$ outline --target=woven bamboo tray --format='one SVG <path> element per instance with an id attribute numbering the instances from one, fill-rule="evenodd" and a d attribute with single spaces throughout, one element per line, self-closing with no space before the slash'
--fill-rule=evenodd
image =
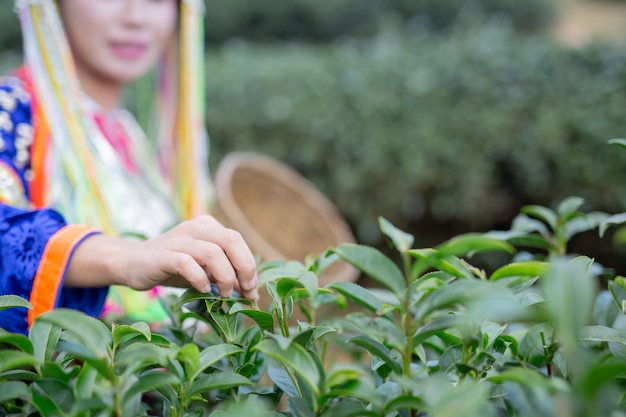
<path id="1" fill-rule="evenodd" d="M 221 223 L 240 232 L 252 250 L 264 260 L 297 260 L 302 261 L 310 254 L 316 255 L 341 243 L 354 243 L 355 239 L 347 224 L 334 205 L 307 180 L 289 166 L 273 158 L 256 153 L 244 152 L 234 152 L 227 155 L 220 163 L 214 177 L 216 200 L 214 215 Z M 350 265 L 342 261 L 336 261 L 319 278 L 320 286 L 337 281 L 355 281 L 359 275 L 358 271 Z"/>

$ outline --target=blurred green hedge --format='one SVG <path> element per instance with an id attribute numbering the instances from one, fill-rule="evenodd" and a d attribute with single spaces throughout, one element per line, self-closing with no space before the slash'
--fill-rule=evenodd
<path id="1" fill-rule="evenodd" d="M 571 194 L 584 197 L 595 210 L 623 211 L 626 206 L 626 152 L 607 144 L 608 139 L 626 136 L 626 50 L 600 43 L 577 50 L 567 49 L 545 37 L 520 37 L 506 25 L 486 24 L 478 28 L 458 28 L 448 35 L 384 33 L 370 40 L 353 40 L 322 46 L 287 43 L 264 46 L 236 42 L 210 52 L 208 59 L 208 125 L 212 140 L 212 169 L 226 152 L 238 150 L 259 150 L 289 163 L 319 186 L 339 207 L 364 243 L 377 243 L 376 217 L 381 215 L 421 237 L 450 227 L 471 232 L 507 224 L 522 204 L 549 204 Z"/>
<path id="2" fill-rule="evenodd" d="M 282 39 L 316 41 L 329 41 L 338 37 L 372 35 L 389 19 L 398 20 L 410 26 L 417 26 L 437 31 L 448 30 L 461 16 L 474 15 L 495 17 L 509 20 L 518 30 L 535 31 L 545 29 L 553 20 L 555 9 L 551 0 L 341 0 L 205 0 L 206 10 L 206 38 L 211 43 L 221 43 L 233 38 L 252 40 L 263 40 Z M 21 49 L 18 20 L 13 12 L 13 0 L 2 0 L 0 4 L 0 50 Z"/>
<path id="3" fill-rule="evenodd" d="M 237 38 L 249 40 L 293 39 L 319 41 L 328 41 L 339 37 L 372 35 L 389 19 L 400 21 L 406 25 L 434 31 L 445 31 L 452 27 L 458 19 L 470 16 L 478 16 L 503 19 L 509 21 L 516 29 L 527 32 L 543 30 L 549 26 L 555 16 L 555 6 L 551 0 L 349 0 L 266 0 L 261 2 L 254 0 L 206 0 L 207 12 L 206 32 L 208 41 L 219 43 L 232 38 Z"/>

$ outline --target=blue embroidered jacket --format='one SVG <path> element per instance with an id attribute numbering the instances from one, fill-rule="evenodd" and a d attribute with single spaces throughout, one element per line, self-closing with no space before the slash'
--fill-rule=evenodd
<path id="1" fill-rule="evenodd" d="M 32 178 L 30 148 L 33 141 L 32 115 L 30 98 L 21 80 L 16 77 L 0 78 L 0 295 L 17 295 L 33 302 L 33 285 L 38 271 L 43 268 L 42 263 L 51 238 L 62 231 L 67 225 L 62 215 L 50 208 L 32 209 L 30 205 L 28 181 Z M 62 288 L 64 269 L 56 286 L 58 290 L 52 296 L 51 305 L 80 310 L 92 316 L 99 316 L 107 294 L 107 288 Z M 12 308 L 0 311 L 0 327 L 11 332 L 28 333 L 27 309 L 23 308 Z M 86 234 L 67 250 L 67 260 L 71 259 L 71 255 L 76 246 L 90 234 Z M 67 268 L 68 261 L 62 267 Z"/>

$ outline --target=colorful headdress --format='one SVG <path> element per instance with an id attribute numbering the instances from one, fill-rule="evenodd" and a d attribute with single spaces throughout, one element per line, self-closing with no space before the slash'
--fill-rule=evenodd
<path id="1" fill-rule="evenodd" d="M 92 225 L 110 233 L 123 233 L 131 219 L 122 220 L 127 204 L 146 204 L 145 195 L 152 194 L 156 188 L 173 204 L 178 220 L 209 212 L 212 196 L 208 165 L 208 142 L 204 122 L 204 57 L 203 28 L 204 6 L 201 0 L 182 0 L 180 7 L 180 27 L 177 42 L 168 48 L 159 65 L 156 103 L 154 119 L 158 124 L 156 137 L 152 138 L 152 156 L 157 157 L 160 163 L 157 168 L 155 159 L 147 168 L 143 179 L 133 178 L 125 174 L 120 161 L 102 139 L 102 134 L 81 105 L 84 96 L 76 72 L 73 59 L 54 0 L 17 0 L 16 7 L 21 22 L 26 63 L 36 95 L 40 131 L 47 132 L 47 144 L 37 140 L 32 151 L 34 176 L 30 196 L 36 206 L 51 206 L 57 208 L 69 222 Z M 158 216 L 168 215 L 148 206 Z"/>

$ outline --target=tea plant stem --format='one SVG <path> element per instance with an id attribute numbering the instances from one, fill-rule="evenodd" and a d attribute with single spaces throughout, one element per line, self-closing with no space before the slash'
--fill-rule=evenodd
<path id="1" fill-rule="evenodd" d="M 284 298 L 283 297 L 281 305 L 282 315 L 281 319 L 279 321 L 281 329 L 282 335 L 286 337 L 289 337 L 289 330 L 287 314 L 287 310 L 286 299 Z"/>

